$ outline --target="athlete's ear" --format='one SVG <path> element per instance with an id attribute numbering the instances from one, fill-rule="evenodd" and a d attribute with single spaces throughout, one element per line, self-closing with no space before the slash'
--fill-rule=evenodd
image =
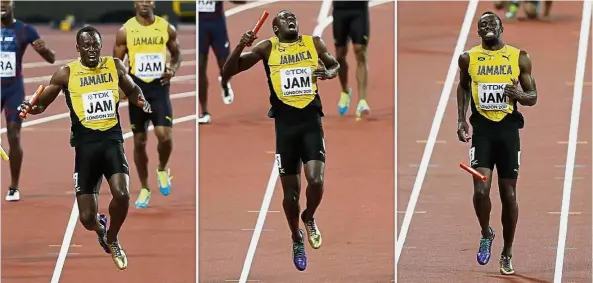
<path id="1" fill-rule="evenodd" d="M 76 44 L 76 48 L 77 52 L 80 52 L 80 49 L 78 44 Z"/>
<path id="2" fill-rule="evenodd" d="M 278 31 L 279 30 L 277 26 L 274 25 L 273 28 L 273 32 L 276 34 Z"/>

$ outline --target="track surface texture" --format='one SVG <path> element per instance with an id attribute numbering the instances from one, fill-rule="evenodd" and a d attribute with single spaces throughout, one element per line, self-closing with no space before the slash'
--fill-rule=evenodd
<path id="1" fill-rule="evenodd" d="M 394 87 L 393 20 L 394 2 L 370 8 L 371 32 L 368 56 L 370 69 L 368 101 L 373 111 L 368 121 L 355 122 L 354 113 L 355 101 L 346 117 L 340 117 L 336 110 L 340 91 L 338 79 L 319 83 L 320 91 L 326 115 L 324 122 L 328 155 L 324 198 L 316 216 L 324 237 L 324 246 L 314 251 L 306 244 L 309 265 L 305 272 L 298 272 L 293 265 L 290 234 L 282 208 L 282 191 L 279 183 L 272 179 L 273 196 L 249 274 L 249 282 L 390 282 L 394 277 L 393 245 L 394 231 L 393 124 Z M 211 125 L 200 126 L 200 260 L 200 282 L 237 282 L 242 271 L 274 160 L 275 143 L 273 121 L 267 117 L 269 92 L 261 63 L 231 79 L 235 94 L 235 101 L 230 105 L 224 105 L 220 99 L 220 88 L 216 82 L 218 69 L 211 52 L 208 66 L 210 105 L 213 121 Z M 255 23 L 265 8 L 271 14 L 259 33 L 259 40 L 272 36 L 271 24 L 273 16 L 283 9 L 289 9 L 298 16 L 301 34 L 312 34 L 322 2 L 271 3 L 227 17 L 231 48 L 235 47 L 241 35 Z M 323 38 L 330 51 L 334 53 L 331 25 L 324 30 Z M 350 48 L 350 83 L 355 86 L 355 60 Z M 303 183 L 302 208 L 305 204 L 305 183 Z M 236 6 L 225 4 L 228 9 Z"/>
<path id="2" fill-rule="evenodd" d="M 98 246 L 95 233 L 86 231 L 78 222 L 59 282 L 153 282 L 184 283 L 195 282 L 195 168 L 195 119 L 174 126 L 174 148 L 170 163 L 171 172 L 174 177 L 171 196 L 164 197 L 159 193 L 156 181 L 155 171 L 157 164 L 156 139 L 153 132 L 149 133 L 148 145 L 150 182 L 155 190 L 148 209 L 140 210 L 133 206 L 139 190 L 139 183 L 133 160 L 133 143 L 131 138 L 126 140 L 125 148 L 130 165 L 130 184 L 132 197 L 129 214 L 120 234 L 120 241 L 128 256 L 129 266 L 125 272 L 119 272 L 108 255 Z M 72 177 L 74 156 L 69 144 L 70 119 L 64 118 L 24 128 L 22 134 L 22 145 L 24 149 L 24 160 L 21 182 L 21 202 L 12 203 L 2 202 L 2 283 L 13 283 L 49 282 L 56 267 L 56 260 L 73 205 L 74 193 Z M 172 82 L 171 94 L 185 93 L 184 98 L 171 98 L 175 119 L 195 114 L 195 29 L 179 28 L 178 32 L 185 63 L 176 75 L 178 79 Z M 25 65 L 26 93 L 31 95 L 39 84 L 48 84 L 49 78 L 62 64 L 52 65 L 41 63 L 42 60 L 30 46 L 24 58 Z M 61 32 L 42 26 L 37 26 L 39 33 L 56 53 L 57 60 L 75 59 L 78 55 L 75 48 L 75 32 Z M 103 55 L 111 55 L 116 32 L 119 26 L 98 26 L 103 38 Z M 28 117 L 27 122 L 67 112 L 64 97 L 60 96 L 43 115 Z M 100 212 L 107 213 L 111 196 L 105 179 L 100 194 Z M 10 181 L 8 163 L 2 163 L 2 193 L 5 194 Z M 120 116 L 124 133 L 130 132 L 127 106 L 120 106 Z M 2 134 L 3 144 L 7 146 L 6 136 Z"/>
<path id="3" fill-rule="evenodd" d="M 491 195 L 492 205 L 491 224 L 497 233 L 490 263 L 485 266 L 478 265 L 476 261 L 480 230 L 472 205 L 472 178 L 457 166 L 461 160 L 467 163 L 469 146 L 458 141 L 456 135 L 456 82 L 451 90 L 444 117 L 432 154 L 398 265 L 398 282 L 553 282 L 569 131 L 582 9 L 583 3 L 557 1 L 553 8 L 554 19 L 551 23 L 522 21 L 514 23 L 505 22 L 504 41 L 530 52 L 540 97 L 535 108 L 519 107 L 526 119 L 525 129 L 521 130 L 522 148 L 521 172 L 517 190 L 519 206 L 519 220 L 515 238 L 513 262 L 517 275 L 508 277 L 499 276 L 498 261 L 502 246 L 501 208 L 496 182 L 493 182 Z M 402 223 L 433 119 L 466 10 L 467 2 L 401 2 L 399 6 L 399 50 L 398 59 L 399 77 L 398 203 L 398 226 Z M 591 57 L 587 57 L 574 175 L 570 206 L 562 282 L 591 282 L 591 127 Z M 480 14 L 493 8 L 491 2 L 479 3 L 464 50 L 479 43 L 476 25 Z M 587 56 L 591 56 L 590 44 Z"/>

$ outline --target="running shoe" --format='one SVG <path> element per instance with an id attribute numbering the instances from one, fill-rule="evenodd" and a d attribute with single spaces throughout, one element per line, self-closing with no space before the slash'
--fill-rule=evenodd
<path id="1" fill-rule="evenodd" d="M 361 120 L 364 117 L 369 115 L 370 113 L 370 108 L 368 104 L 365 99 L 360 99 L 358 105 L 357 104 L 356 115 L 356 119 L 357 121 Z"/>
<path id="2" fill-rule="evenodd" d="M 161 171 L 157 169 L 158 184 L 160 191 L 164 196 L 168 196 L 170 193 L 171 188 L 171 184 L 170 169 L 168 169 Z"/>
<path id="3" fill-rule="evenodd" d="M 222 82 L 222 77 L 220 76 L 219 75 L 218 79 L 221 84 L 222 90 L 222 95 L 223 103 L 226 104 L 230 104 L 233 102 L 234 98 L 234 93 L 231 86 L 230 82 L 227 82 L 226 85 L 223 85 Z"/>
<path id="4" fill-rule="evenodd" d="M 147 208 L 151 197 L 151 192 L 150 190 L 146 188 L 142 188 L 141 190 L 135 203 L 136 208 Z"/>
<path id="5" fill-rule="evenodd" d="M 127 257 L 124 251 L 120 245 L 118 240 L 115 240 L 113 243 L 109 244 L 109 248 L 111 252 L 112 259 L 118 269 L 123 270 L 127 269 L 128 262 Z"/>
<path id="6" fill-rule="evenodd" d="M 19 201 L 20 199 L 20 194 L 18 188 L 9 188 L 9 189 L 5 198 L 5 200 L 10 202 L 13 201 Z"/>
<path id="7" fill-rule="evenodd" d="M 305 221 L 303 217 L 304 215 L 304 211 L 301 215 L 301 218 L 305 226 L 307 232 L 308 238 L 308 240 L 312 248 L 317 249 L 319 249 L 322 243 L 322 238 L 321 233 L 317 226 L 316 222 L 314 218 L 313 219 L 309 221 Z"/>
<path id="8" fill-rule="evenodd" d="M 299 232 L 301 236 L 301 241 L 297 242 L 293 240 L 293 262 L 298 271 L 303 271 L 306 269 L 307 265 L 307 259 L 305 251 L 304 238 L 304 234 L 303 230 L 300 230 Z"/>
<path id="9" fill-rule="evenodd" d="M 511 256 L 501 255 L 500 262 L 500 273 L 503 275 L 512 275 L 516 272 L 515 271 L 512 264 L 512 258 Z"/>
<path id="10" fill-rule="evenodd" d="M 495 238 L 495 234 L 493 229 L 489 228 L 491 235 L 490 237 L 483 237 L 480 239 L 480 243 L 479 250 L 477 254 L 477 260 L 480 265 L 485 265 L 489 262 L 491 255 L 491 249 L 494 238 Z"/>
<path id="11" fill-rule="evenodd" d="M 198 119 L 198 123 L 201 124 L 210 124 L 211 122 L 211 115 L 208 113 L 202 113 L 202 114 Z"/>
<path id="12" fill-rule="evenodd" d="M 352 92 L 351 87 L 350 89 L 349 87 L 347 92 L 341 92 L 340 97 L 338 104 L 338 110 L 340 115 L 345 115 L 345 114 L 349 108 Z"/>
<path id="13" fill-rule="evenodd" d="M 106 238 L 107 224 L 107 219 L 106 215 L 102 214 L 99 214 L 99 222 L 102 226 L 102 228 L 103 228 L 101 233 L 97 233 L 98 241 L 100 245 L 107 254 L 111 253 L 110 249 L 106 242 Z"/>

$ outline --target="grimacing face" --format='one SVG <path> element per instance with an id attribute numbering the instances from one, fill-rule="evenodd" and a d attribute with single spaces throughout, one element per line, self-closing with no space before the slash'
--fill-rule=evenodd
<path id="1" fill-rule="evenodd" d="M 98 64 L 100 59 L 102 44 L 102 40 L 97 32 L 83 32 L 78 39 L 77 46 L 77 50 L 79 53 L 83 64 L 89 67 L 96 67 Z"/>

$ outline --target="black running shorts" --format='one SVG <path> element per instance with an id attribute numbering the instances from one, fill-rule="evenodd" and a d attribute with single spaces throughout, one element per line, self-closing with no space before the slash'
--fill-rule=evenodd
<path id="1" fill-rule="evenodd" d="M 80 144 L 75 146 L 75 159 L 73 179 L 74 179 L 75 195 L 92 194 L 98 194 L 103 176 L 108 179 L 113 175 L 117 173 L 123 173 L 129 175 L 129 166 L 125 154 L 122 140 L 105 139 L 101 141 Z"/>
<path id="2" fill-rule="evenodd" d="M 296 175 L 300 173 L 301 169 L 301 161 L 303 164 L 313 160 L 317 160 L 325 162 L 325 148 L 324 133 L 321 121 L 321 117 L 298 120 L 293 120 L 275 119 L 276 143 L 276 153 L 275 157 L 278 167 L 280 176 L 291 175 Z"/>
<path id="3" fill-rule="evenodd" d="M 140 108 L 130 103 L 128 107 L 129 109 L 129 115 L 132 131 L 135 133 L 146 132 L 146 131 L 151 121 L 153 126 L 173 127 L 173 114 L 170 96 L 170 83 L 162 87 L 158 79 L 148 83 L 141 80 L 132 75 L 134 81 L 142 90 L 143 94 L 151 106 L 152 113 L 146 113 Z"/>

